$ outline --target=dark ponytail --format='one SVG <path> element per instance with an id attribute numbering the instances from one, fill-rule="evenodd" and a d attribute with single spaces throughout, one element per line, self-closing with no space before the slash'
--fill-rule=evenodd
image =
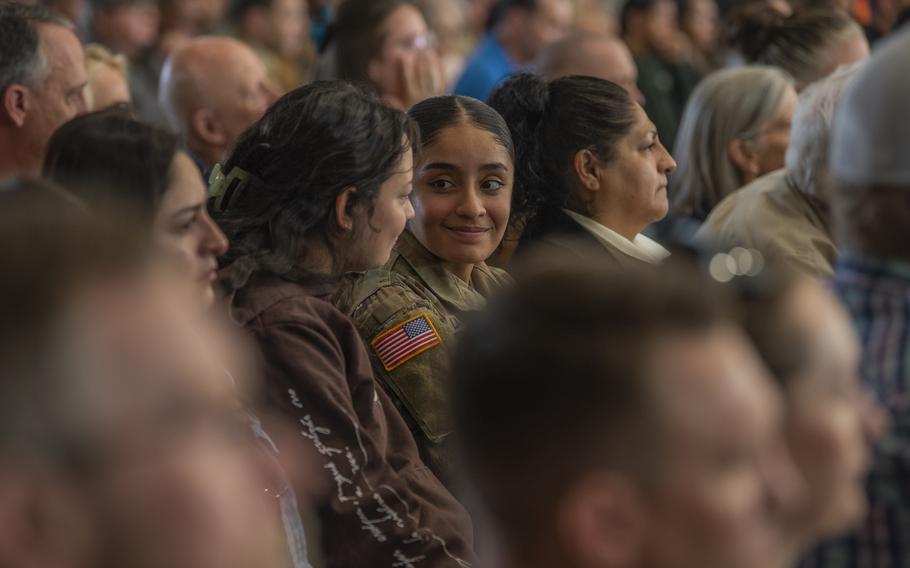
<path id="1" fill-rule="evenodd" d="M 539 222 L 546 223 L 545 215 L 566 206 L 574 191 L 576 182 L 572 164 L 578 150 L 589 149 L 607 164 L 612 159 L 616 143 L 629 133 L 635 121 L 634 102 L 623 88 L 609 81 L 583 76 L 564 77 L 550 82 L 532 74 L 521 74 L 507 81 L 490 96 L 489 104 L 501 114 L 509 126 L 516 149 L 516 173 L 513 212 L 539 218 Z"/>

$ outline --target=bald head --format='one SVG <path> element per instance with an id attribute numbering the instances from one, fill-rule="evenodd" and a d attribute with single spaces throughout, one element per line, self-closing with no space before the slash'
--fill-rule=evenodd
<path id="1" fill-rule="evenodd" d="M 576 34 L 550 46 L 542 53 L 538 63 L 539 73 L 550 80 L 566 76 L 579 75 L 595 77 L 611 81 L 625 88 L 633 98 L 643 103 L 643 98 L 636 85 L 638 74 L 637 69 L 631 53 L 627 46 L 617 37 L 591 34 Z"/>
<path id="2" fill-rule="evenodd" d="M 264 65 L 249 47 L 234 39 L 223 37 L 201 37 L 189 41 L 173 53 L 163 68 L 159 93 L 160 102 L 172 127 L 184 136 L 190 150 L 209 167 L 221 160 L 232 147 L 241 134 L 259 118 L 276 97 L 269 83 Z"/>

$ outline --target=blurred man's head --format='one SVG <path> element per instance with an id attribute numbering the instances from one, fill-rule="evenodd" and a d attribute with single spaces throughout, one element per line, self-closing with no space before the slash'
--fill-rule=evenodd
<path id="1" fill-rule="evenodd" d="M 642 55 L 656 51 L 661 52 L 672 51 L 667 45 L 672 42 L 679 32 L 678 23 L 678 8 L 675 0 L 629 0 L 624 4 L 621 14 L 621 24 L 623 37 L 635 55 Z"/>
<path id="2" fill-rule="evenodd" d="M 101 43 L 114 52 L 123 54 L 131 61 L 141 56 L 145 50 L 155 45 L 158 39 L 160 15 L 157 3 L 153 0 L 92 0 L 92 31 L 95 41 Z"/>
<path id="3" fill-rule="evenodd" d="M 543 49 L 566 36 L 571 29 L 574 15 L 574 6 L 571 0 L 500 0 L 495 17 L 495 33 L 516 63 L 523 64 L 531 61 L 538 56 Z"/>
<path id="4" fill-rule="evenodd" d="M 249 426 L 237 403 L 237 392 L 223 369 L 232 363 L 222 331 L 202 321 L 174 286 L 146 266 L 139 248 L 127 237 L 104 230 L 71 198 L 42 184 L 20 182 L 0 189 L 0 262 L 6 272 L 0 286 L 3 320 L 0 324 L 0 512 L 0 565 L 71 567 L 219 567 L 271 566 L 276 517 L 262 498 L 263 478 L 254 457 L 255 446 L 248 438 Z"/>
<path id="5" fill-rule="evenodd" d="M 523 279 L 464 332 L 456 359 L 456 414 L 465 466 L 504 541 L 507 566 L 718 567 L 780 566 L 780 513 L 796 487 L 792 463 L 783 450 L 781 398 L 745 339 L 724 313 L 718 292 L 688 271 L 660 274 L 616 273 L 575 266 L 549 269 Z"/>
<path id="6" fill-rule="evenodd" d="M 306 0 L 239 0 L 234 3 L 231 11 L 239 36 L 246 41 L 269 48 L 286 57 L 293 58 L 302 56 L 308 45 L 309 14 Z"/>
<path id="7" fill-rule="evenodd" d="M 276 97 L 268 79 L 265 67 L 253 51 L 242 42 L 226 37 L 203 37 L 191 40 L 176 51 L 167 61 L 162 72 L 159 94 L 159 100 L 173 129 L 184 136 L 189 149 L 208 166 L 221 161 L 246 129 L 259 119 Z"/>
<path id="8" fill-rule="evenodd" d="M 609 80 L 625 88 L 630 95 L 640 103 L 644 103 L 643 96 L 637 87 L 638 71 L 631 53 L 623 41 L 616 37 L 587 34 L 575 34 L 545 48 L 539 59 L 538 68 L 539 73 L 550 80 L 573 75 L 584 75 Z"/>
<path id="9" fill-rule="evenodd" d="M 910 76 L 906 71 L 906 63 L 910 57 L 910 32 L 902 32 L 879 48 L 851 83 L 838 106 L 834 121 L 830 167 L 834 185 L 832 200 L 835 214 L 835 230 L 844 248 L 867 256 L 910 261 L 910 105 Z"/>
<path id="10" fill-rule="evenodd" d="M 87 81 L 81 44 L 67 21 L 39 7 L 16 4 L 1 4 L 0 9 L 0 136 L 0 178 L 25 173 L 37 173 L 40 168 L 47 142 L 52 133 L 62 124 L 85 110 L 83 91 Z"/>

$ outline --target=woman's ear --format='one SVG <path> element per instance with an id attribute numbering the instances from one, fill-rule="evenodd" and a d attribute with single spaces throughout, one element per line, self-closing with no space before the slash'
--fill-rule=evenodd
<path id="1" fill-rule="evenodd" d="M 598 191 L 600 187 L 599 171 L 600 167 L 600 160 L 590 149 L 581 149 L 576 152 L 573 162 L 573 167 L 582 189 L 586 191 L 593 192 Z"/>
<path id="2" fill-rule="evenodd" d="M 752 143 L 748 141 L 740 139 L 733 139 L 728 146 L 728 154 L 731 161 L 740 173 L 740 177 L 744 182 L 753 179 L 758 176 L 759 170 L 759 162 L 758 155 Z"/>
<path id="3" fill-rule="evenodd" d="M 352 231 L 354 220 L 350 210 L 352 205 L 353 195 L 356 191 L 356 187 L 350 186 L 343 189 L 336 198 L 335 203 L 335 218 L 337 226 L 343 231 Z"/>

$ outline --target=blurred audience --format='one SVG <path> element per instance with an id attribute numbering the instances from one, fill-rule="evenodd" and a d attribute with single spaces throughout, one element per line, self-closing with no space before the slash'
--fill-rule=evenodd
<path id="1" fill-rule="evenodd" d="M 574 29 L 580 32 L 601 35 L 615 35 L 620 33 L 620 27 L 617 17 L 620 0 L 575 0 L 575 16 Z"/>
<path id="2" fill-rule="evenodd" d="M 791 122 L 797 98 L 792 78 L 778 68 L 764 66 L 746 67 L 720 70 L 706 78 L 695 90 L 686 106 L 674 150 L 679 167 L 669 183 L 672 216 L 702 222 L 719 202 L 756 178 L 783 167 L 790 136 Z"/>
<path id="3" fill-rule="evenodd" d="M 844 68 L 807 88 L 801 95 L 794 115 L 789 147 L 785 159 L 786 169 L 769 174 L 756 180 L 722 200 L 707 217 L 699 236 L 724 247 L 745 246 L 774 257 L 814 276 L 830 277 L 838 254 L 830 219 L 831 182 L 829 174 L 829 157 L 831 132 L 835 109 L 844 90 L 859 70 L 858 64 Z"/>
<path id="4" fill-rule="evenodd" d="M 131 101 L 127 76 L 127 62 L 125 57 L 121 55 L 114 55 L 103 46 L 96 44 L 85 45 L 85 65 L 88 81 L 84 94 L 86 110 L 99 110 L 118 105 L 128 106 Z"/>
<path id="5" fill-rule="evenodd" d="M 328 68 L 327 76 L 333 78 L 371 86 L 389 105 L 400 110 L 406 110 L 414 104 L 431 96 L 442 94 L 445 89 L 443 73 L 432 35 L 421 12 L 412 0 L 345 0 L 340 6 L 334 28 L 334 36 L 324 63 Z"/>
<path id="6" fill-rule="evenodd" d="M 409 114 L 420 130 L 420 143 L 414 169 L 414 191 L 410 197 L 415 213 L 394 248 L 391 257 L 384 267 L 351 278 L 336 294 L 335 305 L 352 318 L 365 342 L 372 347 L 374 374 L 392 396 L 418 442 L 424 462 L 445 482 L 454 483 L 450 438 L 449 383 L 451 347 L 455 342 L 461 319 L 483 308 L 487 297 L 512 281 L 507 273 L 484 263 L 500 245 L 508 225 L 514 173 L 514 149 L 506 123 L 494 110 L 473 98 L 449 96 L 428 99 L 412 107 Z M 421 329 L 426 334 L 410 346 L 400 344 L 401 333 Z"/>
<path id="7" fill-rule="evenodd" d="M 768 368 L 782 386 L 786 401 L 786 435 L 790 450 L 805 482 L 806 498 L 790 509 L 784 526 L 788 549 L 798 556 L 820 539 L 837 536 L 859 525 L 867 510 L 864 482 L 871 463 L 871 446 L 880 439 L 886 425 L 881 409 L 871 400 L 858 375 L 860 356 L 859 345 L 847 312 L 830 291 L 815 279 L 772 264 L 766 266 L 755 276 L 738 277 L 736 281 L 745 328 Z"/>
<path id="8" fill-rule="evenodd" d="M 748 9 L 740 11 L 731 31 L 732 42 L 742 55 L 746 62 L 777 66 L 794 77 L 798 91 L 834 72 L 838 67 L 858 62 L 869 56 L 869 45 L 859 25 L 848 16 L 840 12 L 829 10 L 811 10 L 784 16 L 761 5 L 756 5 Z"/>
<path id="9" fill-rule="evenodd" d="M 76 115 L 85 111 L 84 90 L 87 83 L 83 50 L 68 21 L 40 7 L 6 3 L 0 5 L 0 96 L 2 100 L 2 110 L 0 116 L 0 179 L 21 174 L 37 174 L 40 170 L 47 142 L 56 128 Z"/>
<path id="10" fill-rule="evenodd" d="M 667 266 L 661 274 L 640 270 L 610 271 L 584 261 L 539 269 L 497 300 L 462 333 L 455 361 L 455 415 L 463 465 L 502 544 L 502 556 L 493 566 L 512 567 L 665 566 L 701 568 L 782 568 L 788 565 L 782 523 L 802 500 L 803 489 L 783 438 L 784 414 L 780 394 L 723 303 L 724 294 L 704 278 Z"/>
<path id="11" fill-rule="evenodd" d="M 571 31 L 574 3 L 570 0 L 499 0 L 491 14 L 489 29 L 470 58 L 464 72 L 454 88 L 454 94 L 473 97 L 485 101 L 500 82 L 510 75 L 531 65 L 536 57 L 549 45 L 563 38 Z"/>
<path id="12" fill-rule="evenodd" d="M 91 0 L 92 13 L 90 30 L 92 41 L 103 45 L 113 53 L 125 55 L 128 62 L 128 79 L 133 106 L 138 115 L 145 119 L 163 125 L 163 119 L 157 104 L 157 88 L 162 58 L 156 48 L 159 37 L 160 12 L 156 0 Z"/>
<path id="13" fill-rule="evenodd" d="M 720 50 L 720 27 L 719 10 L 716 0 L 677 0 L 680 30 L 688 37 L 691 51 L 690 56 L 692 61 L 702 72 L 707 73 L 717 69 L 723 66 L 722 54 Z"/>
<path id="14" fill-rule="evenodd" d="M 331 304 L 342 274 L 381 267 L 388 261 L 394 244 L 414 212 L 409 199 L 412 187 L 413 153 L 419 136 L 410 118 L 356 87 L 339 81 L 318 81 L 286 94 L 240 139 L 220 175 L 212 174 L 211 205 L 232 243 L 222 274 L 231 294 L 231 317 L 252 335 L 260 349 L 272 406 L 298 424 L 300 435 L 295 442 L 319 453 L 319 465 L 331 475 L 332 494 L 318 510 L 324 551 L 328 566 L 388 566 L 395 565 L 463 567 L 473 560 L 471 520 L 459 504 L 421 460 L 415 440 L 385 389 L 376 382 L 369 354 L 353 322 Z"/>
<path id="15" fill-rule="evenodd" d="M 206 180 L 215 164 L 224 160 L 243 132 L 259 119 L 277 97 L 276 89 L 272 86 L 263 63 L 249 47 L 237 40 L 225 37 L 200 37 L 188 41 L 168 58 L 162 70 L 159 92 L 160 105 L 171 128 L 183 138 L 188 152 Z"/>
<path id="16" fill-rule="evenodd" d="M 910 52 L 910 34 L 904 32 L 877 50 L 846 91 L 835 115 L 831 157 L 831 174 L 835 184 L 832 199 L 836 237 L 844 251 L 835 267 L 834 286 L 850 313 L 860 336 L 864 353 L 860 370 L 864 385 L 886 409 L 894 429 L 878 450 L 868 485 L 870 507 L 863 526 L 846 539 L 821 549 L 814 557 L 820 561 L 836 556 L 851 564 L 898 565 L 910 556 L 910 542 L 905 528 L 910 520 L 910 499 L 906 490 L 910 434 L 910 391 L 904 366 L 910 351 L 907 341 L 910 254 L 907 247 L 910 212 L 910 157 L 906 137 L 910 124 L 906 102 L 910 94 L 910 76 L 905 72 Z"/>
<path id="17" fill-rule="evenodd" d="M 202 312 L 211 310 L 215 298 L 214 283 L 217 258 L 227 251 L 226 238 L 209 216 L 205 207 L 205 187 L 199 180 L 187 156 L 179 150 L 176 138 L 163 130 L 141 123 L 122 110 L 113 109 L 85 115 L 63 126 L 52 138 L 45 165 L 45 176 L 62 184 L 100 215 L 118 214 L 126 218 L 137 234 L 146 234 L 154 252 L 172 272 L 183 287 L 193 309 Z M 267 485 L 281 501 L 279 515 L 283 519 L 294 568 L 306 567 L 307 555 L 300 543 L 306 543 L 295 495 L 275 455 L 273 481 Z M 274 443 L 264 432 L 259 418 L 250 415 L 253 430 L 267 454 L 274 455 Z M 250 369 L 232 369 L 226 361 L 225 380 L 234 381 L 233 377 L 242 371 L 250 376 Z M 304 471 L 303 464 L 292 464 L 291 470 Z M 273 500 L 273 494 L 260 495 Z"/>
<path id="18" fill-rule="evenodd" d="M 307 0 L 236 0 L 233 4 L 231 16 L 238 39 L 248 43 L 256 52 L 266 67 L 270 78 L 280 89 L 282 93 L 289 91 L 299 86 L 307 79 L 315 59 L 315 50 L 309 35 L 309 17 Z"/>
<path id="19" fill-rule="evenodd" d="M 625 88 L 630 96 L 641 104 L 646 101 L 637 86 L 638 72 L 632 55 L 625 43 L 618 37 L 580 33 L 575 33 L 562 40 L 551 45 L 542 52 L 537 62 L 537 72 L 548 80 L 575 75 L 581 75 L 599 78 L 611 81 Z"/>
<path id="20" fill-rule="evenodd" d="M 146 267 L 142 250 L 128 234 L 108 230 L 69 197 L 38 182 L 14 182 L 0 189 L 0 265 L 4 266 L 0 363 L 0 403 L 3 426 L 0 430 L 0 516 L 5 530 L 0 538 L 0 564 L 7 566 L 133 566 L 187 568 L 283 567 L 279 525 L 261 496 L 270 464 L 263 461 L 235 401 L 248 384 L 225 381 L 224 364 L 243 360 L 238 344 L 184 302 L 181 287 Z"/>
<path id="21" fill-rule="evenodd" d="M 640 105 L 619 85 L 601 79 L 574 76 L 549 81 L 530 74 L 522 74 L 506 82 L 493 93 L 489 103 L 508 123 L 516 149 L 516 196 L 510 238 L 520 241 L 519 248 L 533 244 L 564 254 L 575 255 L 575 242 L 580 239 L 592 244 L 599 253 L 598 262 L 623 266 L 660 263 L 670 253 L 640 232 L 649 225 L 662 219 L 668 211 L 667 191 L 668 175 L 676 169 L 676 163 L 659 140 L 658 132 Z"/>
<path id="22" fill-rule="evenodd" d="M 468 28 L 468 7 L 465 0 L 417 0 L 417 5 L 426 18 L 427 24 L 435 39 L 435 43 L 442 70 L 445 92 L 450 92 L 463 71 L 468 56 L 473 44 Z"/>

